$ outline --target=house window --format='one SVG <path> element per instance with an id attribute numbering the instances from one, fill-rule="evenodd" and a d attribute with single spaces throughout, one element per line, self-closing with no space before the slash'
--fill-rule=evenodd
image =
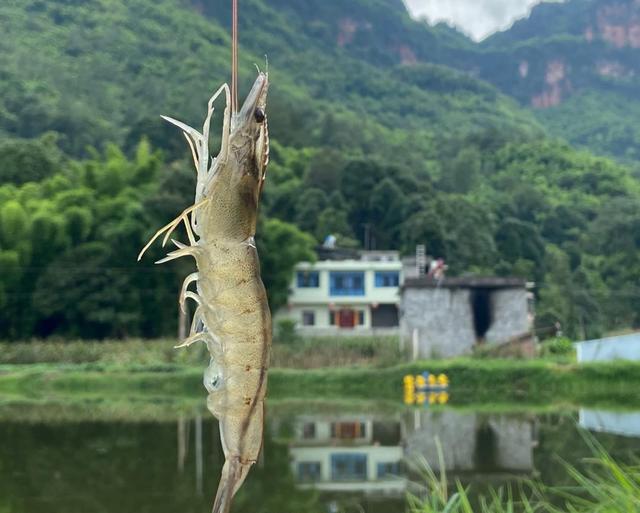
<path id="1" fill-rule="evenodd" d="M 297 288 L 319 288 L 319 271 L 297 271 Z"/>
<path id="2" fill-rule="evenodd" d="M 358 325 L 363 326 L 364 326 L 365 322 L 365 312 L 361 310 L 357 312 L 358 318 Z"/>
<path id="3" fill-rule="evenodd" d="M 360 453 L 339 453 L 331 455 L 331 470 L 332 480 L 337 481 L 362 481 L 367 479 L 367 455 Z"/>
<path id="4" fill-rule="evenodd" d="M 332 272 L 330 275 L 330 294 L 333 296 L 365 296 L 364 277 L 364 272 Z"/>
<path id="5" fill-rule="evenodd" d="M 337 313 L 333 311 L 330 311 L 329 314 L 329 323 L 331 326 L 335 326 L 337 323 L 336 324 Z"/>
<path id="6" fill-rule="evenodd" d="M 396 462 L 385 462 L 383 463 L 378 463 L 377 468 L 377 474 L 378 480 L 389 476 L 399 476 L 399 464 Z"/>
<path id="7" fill-rule="evenodd" d="M 321 474 L 321 462 L 299 462 L 297 468 L 298 480 L 305 482 L 316 482 L 320 480 Z"/>
<path id="8" fill-rule="evenodd" d="M 398 287 L 399 285 L 400 277 L 399 272 L 393 271 L 386 271 L 382 272 L 375 272 L 375 286 L 380 288 L 385 287 Z"/>
<path id="9" fill-rule="evenodd" d="M 303 326 L 314 326 L 315 324 L 315 312 L 313 311 L 303 311 L 302 314 L 302 322 Z"/>
<path id="10" fill-rule="evenodd" d="M 311 422 L 309 423 L 305 423 L 303 426 L 303 439 L 314 439 L 316 436 L 316 427 L 315 423 Z"/>
<path id="11" fill-rule="evenodd" d="M 340 422 L 331 424 L 331 438 L 346 440 L 352 440 L 366 437 L 366 424 L 358 422 Z"/>

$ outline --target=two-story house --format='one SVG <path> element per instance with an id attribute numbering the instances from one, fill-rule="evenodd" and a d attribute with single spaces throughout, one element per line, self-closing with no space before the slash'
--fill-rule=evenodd
<path id="1" fill-rule="evenodd" d="M 397 251 L 365 251 L 346 259 L 331 259 L 321 260 L 315 263 L 299 263 L 296 267 L 293 279 L 291 283 L 286 316 L 296 321 L 300 331 L 316 334 L 342 332 L 365 333 L 384 331 L 397 334 L 399 327 L 399 305 L 400 301 L 399 288 L 403 281 L 402 264 Z"/>
<path id="2" fill-rule="evenodd" d="M 331 492 L 355 492 L 380 496 L 404 496 L 407 488 L 407 479 L 403 477 L 401 463 L 404 457 L 402 442 L 403 436 L 402 419 L 393 417 L 377 418 L 371 415 L 339 416 L 334 418 L 323 416 L 304 415 L 296 418 L 293 424 L 294 436 L 289 448 L 289 455 L 292 472 L 300 488 L 313 488 L 320 491 Z"/>

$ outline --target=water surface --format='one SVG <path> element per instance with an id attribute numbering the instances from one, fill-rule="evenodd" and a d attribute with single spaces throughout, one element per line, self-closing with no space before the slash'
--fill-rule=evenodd
<path id="1" fill-rule="evenodd" d="M 550 484 L 564 484 L 567 478 L 559 459 L 575 464 L 591 454 L 580 433 L 580 424 L 593 433 L 614 456 L 625 461 L 640 451 L 640 412 L 620 412 L 601 410 L 560 411 L 541 413 L 523 411 L 492 413 L 443 407 L 405 408 L 352 403 L 347 406 L 322 403 L 297 402 L 270 404 L 264 455 L 238 496 L 234 512 L 270 513 L 329 512 L 404 513 L 405 497 L 416 477 L 407 471 L 406 459 L 424 458 L 436 469 L 444 467 L 449 475 L 479 490 L 489 485 L 498 486 L 524 478 L 538 478 Z M 185 408 L 171 416 L 171 408 L 163 408 L 160 416 L 153 407 L 134 404 L 112 410 L 103 408 L 97 411 L 92 403 L 69 406 L 45 403 L 0 405 L 0 512 L 5 513 L 129 513 L 209 512 L 223 460 L 216 423 L 206 411 Z M 438 457 L 438 444 L 442 447 L 443 459 Z"/>

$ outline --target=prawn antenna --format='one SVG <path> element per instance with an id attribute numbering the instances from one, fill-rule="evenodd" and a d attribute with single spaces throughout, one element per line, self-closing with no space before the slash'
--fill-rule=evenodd
<path id="1" fill-rule="evenodd" d="M 232 0 L 232 59 L 231 72 L 232 76 L 231 81 L 231 108 L 232 114 L 236 114 L 238 110 L 238 0 Z"/>

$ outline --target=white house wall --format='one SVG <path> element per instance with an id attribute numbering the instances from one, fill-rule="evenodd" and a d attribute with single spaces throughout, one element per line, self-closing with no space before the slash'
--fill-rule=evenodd
<path id="1" fill-rule="evenodd" d="M 297 288 L 297 275 L 295 273 L 290 285 L 289 305 L 315 305 L 322 304 L 349 305 L 361 303 L 368 304 L 398 304 L 400 300 L 398 287 L 375 287 L 375 272 L 402 272 L 402 262 L 371 262 L 355 261 L 323 261 L 316 264 L 303 263 L 296 266 L 296 271 L 314 271 L 319 272 L 319 288 Z M 329 272 L 364 272 L 364 278 L 365 296 L 332 296 L 330 293 Z"/>
<path id="2" fill-rule="evenodd" d="M 312 462 L 319 462 L 321 466 L 320 481 L 325 483 L 332 482 L 331 467 L 331 457 L 335 454 L 365 454 L 367 457 L 367 477 L 366 481 L 378 481 L 377 469 L 378 463 L 398 463 L 402 461 L 404 455 L 402 447 L 361 446 L 357 447 L 291 447 L 289 453 L 291 460 L 291 467 L 295 476 L 297 476 L 297 468 L 299 463 Z M 352 483 L 355 489 L 358 489 L 358 483 Z"/>

